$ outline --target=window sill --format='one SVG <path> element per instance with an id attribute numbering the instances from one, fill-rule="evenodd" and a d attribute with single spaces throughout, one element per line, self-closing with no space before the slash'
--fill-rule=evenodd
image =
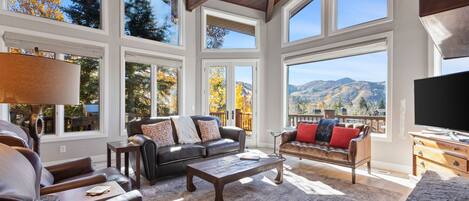
<path id="1" fill-rule="evenodd" d="M 286 48 L 299 45 L 306 44 L 311 42 L 320 40 L 325 38 L 325 35 L 323 34 L 320 35 L 312 36 L 297 40 L 289 42 L 285 40 L 283 42 L 281 46 L 281 48 Z"/>
<path id="2" fill-rule="evenodd" d="M 61 135 L 44 135 L 41 139 L 41 143 L 45 143 L 60 142 L 67 141 L 82 140 L 91 139 L 106 138 L 109 136 L 106 134 L 104 134 L 99 131 L 86 131 L 82 132 L 68 132 Z"/>

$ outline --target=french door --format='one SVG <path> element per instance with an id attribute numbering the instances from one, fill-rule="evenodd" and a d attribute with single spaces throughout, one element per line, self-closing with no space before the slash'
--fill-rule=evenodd
<path id="1" fill-rule="evenodd" d="M 244 129 L 253 143 L 255 143 L 254 139 L 256 127 L 255 123 L 256 121 L 256 82 L 255 78 L 257 66 L 257 62 L 237 60 L 236 61 L 228 60 L 217 61 L 205 60 L 204 63 L 204 111 L 207 115 L 218 116 L 224 126 L 236 126 Z"/>

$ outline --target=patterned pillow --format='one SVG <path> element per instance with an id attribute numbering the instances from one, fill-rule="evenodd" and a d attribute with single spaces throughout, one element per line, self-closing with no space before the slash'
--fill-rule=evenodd
<path id="1" fill-rule="evenodd" d="M 173 138 L 171 120 L 167 120 L 165 121 L 159 122 L 154 124 L 142 125 L 142 128 L 143 134 L 149 137 L 159 146 L 163 146 L 174 145 L 175 143 Z"/>
<path id="2" fill-rule="evenodd" d="M 316 134 L 316 140 L 318 141 L 327 142 L 329 143 L 331 139 L 333 129 L 339 122 L 338 120 L 334 119 L 321 119 L 318 126 Z"/>
<path id="3" fill-rule="evenodd" d="M 221 139 L 221 136 L 219 130 L 218 124 L 216 120 L 206 121 L 204 121 L 198 120 L 198 124 L 200 129 L 201 134 L 202 142 L 206 142 L 211 140 L 220 139 Z"/>

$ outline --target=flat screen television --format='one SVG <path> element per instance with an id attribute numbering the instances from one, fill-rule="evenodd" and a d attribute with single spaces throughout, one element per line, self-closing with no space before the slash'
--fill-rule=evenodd
<path id="1" fill-rule="evenodd" d="M 469 132 L 469 71 L 455 74 L 416 80 L 414 81 L 415 113 L 415 124 L 418 125 L 442 128 L 456 131 Z"/>

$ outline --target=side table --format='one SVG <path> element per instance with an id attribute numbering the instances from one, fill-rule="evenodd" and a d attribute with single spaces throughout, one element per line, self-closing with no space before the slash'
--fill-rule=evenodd
<path id="1" fill-rule="evenodd" d="M 120 142 L 108 142 L 107 145 L 107 167 L 111 167 L 111 151 L 114 151 L 116 154 L 116 167 L 120 172 L 121 168 L 121 154 L 124 153 L 125 173 L 125 174 L 129 179 L 132 183 L 132 187 L 139 189 L 140 187 L 140 176 L 141 172 L 140 165 L 140 146 L 138 145 L 126 142 L 122 142 L 118 141 Z M 136 153 L 135 154 L 136 160 L 136 170 L 134 170 L 135 176 L 135 180 L 129 177 L 129 153 L 131 153 L 132 152 Z"/>
<path id="2" fill-rule="evenodd" d="M 272 135 L 271 136 L 275 137 L 274 138 L 274 142 L 273 153 L 272 155 L 277 157 L 281 156 L 277 153 L 276 149 L 277 147 L 277 138 L 281 136 L 281 134 L 285 131 L 274 131 L 272 130 L 268 132 Z"/>

